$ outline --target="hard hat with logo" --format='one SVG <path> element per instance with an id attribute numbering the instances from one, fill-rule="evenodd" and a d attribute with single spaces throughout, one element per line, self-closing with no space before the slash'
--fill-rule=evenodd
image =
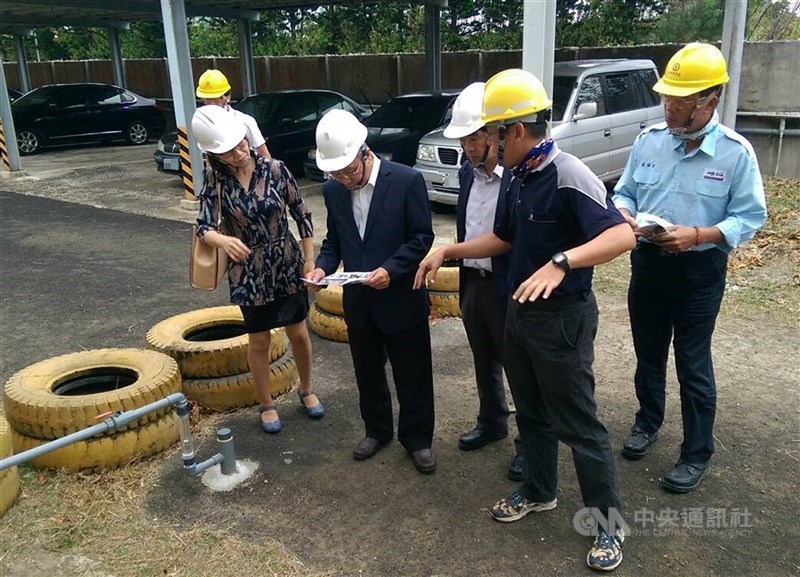
<path id="1" fill-rule="evenodd" d="M 316 133 L 316 163 L 319 169 L 325 172 L 332 172 L 340 170 L 348 166 L 356 157 L 360 149 L 361 145 L 365 143 L 368 131 L 366 127 L 351 113 L 342 109 L 334 109 L 327 112 L 321 119 L 317 126 Z"/>
<path id="2" fill-rule="evenodd" d="M 697 93 L 712 87 L 724 84 L 729 81 L 725 60 L 719 49 L 712 45 L 701 43 L 690 43 L 675 53 L 669 61 L 664 74 L 654 87 L 655 92 L 671 96 L 682 97 Z"/>
<path id="3" fill-rule="evenodd" d="M 496 74 L 487 81 L 485 85 L 482 114 L 483 123 L 509 123 L 507 121 L 539 123 L 547 120 L 548 115 L 539 113 L 551 109 L 552 103 L 539 79 L 531 73 L 521 69 L 507 69 Z"/>
<path id="4" fill-rule="evenodd" d="M 199 77 L 198 84 L 196 91 L 196 96 L 205 99 L 210 99 L 219 98 L 231 90 L 231 87 L 226 77 L 221 71 L 213 69 L 208 69 Z"/>
<path id="5" fill-rule="evenodd" d="M 468 136 L 485 126 L 481 117 L 485 83 L 481 82 L 476 82 L 467 86 L 458 96 L 453 106 L 452 115 L 450 122 L 443 132 L 444 137 L 453 139 L 457 139 Z"/>
<path id="6" fill-rule="evenodd" d="M 230 151 L 240 144 L 246 134 L 245 124 L 230 112 L 219 106 L 209 105 L 198 108 L 195 112 L 192 119 L 192 130 L 201 150 L 205 152 L 220 154 Z"/>

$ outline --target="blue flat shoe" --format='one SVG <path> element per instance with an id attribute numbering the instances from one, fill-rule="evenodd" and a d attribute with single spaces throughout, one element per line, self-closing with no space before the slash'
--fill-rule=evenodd
<path id="1" fill-rule="evenodd" d="M 269 434 L 276 434 L 282 430 L 282 424 L 279 418 L 273 422 L 265 422 L 260 419 L 261 429 L 262 427 L 263 431 Z M 259 416 L 264 412 L 269 411 L 276 410 L 274 405 L 266 406 L 259 406 Z"/>
<path id="2" fill-rule="evenodd" d="M 304 404 L 304 399 L 307 397 L 315 394 L 312 390 L 304 393 L 298 389 L 298 395 L 305 411 L 308 417 L 314 419 L 318 419 L 322 418 L 325 414 L 325 409 L 322 403 L 318 401 L 317 405 L 315 405 L 310 407 Z"/>

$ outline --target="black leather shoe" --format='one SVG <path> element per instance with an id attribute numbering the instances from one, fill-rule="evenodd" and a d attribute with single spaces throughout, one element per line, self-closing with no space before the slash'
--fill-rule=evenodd
<path id="1" fill-rule="evenodd" d="M 418 450 L 410 453 L 412 459 L 415 467 L 420 473 L 427 474 L 433 473 L 436 469 L 436 460 L 434 454 L 430 448 Z"/>
<path id="2" fill-rule="evenodd" d="M 518 451 L 513 458 L 510 464 L 507 475 L 508 479 L 516 482 L 520 482 L 524 480 L 523 471 L 523 466 L 524 458 L 522 453 Z"/>
<path id="3" fill-rule="evenodd" d="M 353 450 L 353 457 L 357 460 L 366 460 L 374 456 L 385 444 L 371 437 L 364 437 Z"/>
<path id="4" fill-rule="evenodd" d="M 647 454 L 652 444 L 658 439 L 658 432 L 648 433 L 635 426 L 634 426 L 623 444 L 621 452 L 622 456 L 631 460 L 637 460 L 642 458 Z"/>
<path id="5" fill-rule="evenodd" d="M 489 433 L 478 427 L 460 437 L 458 444 L 459 448 L 464 451 L 469 451 L 481 448 L 489 443 L 503 439 L 507 436 L 507 432 L 501 435 L 494 435 Z"/>
<path id="6" fill-rule="evenodd" d="M 695 490 L 709 473 L 711 469 L 710 461 L 695 464 L 689 463 L 679 460 L 661 481 L 664 488 L 670 491 L 678 493 L 687 493 Z"/>

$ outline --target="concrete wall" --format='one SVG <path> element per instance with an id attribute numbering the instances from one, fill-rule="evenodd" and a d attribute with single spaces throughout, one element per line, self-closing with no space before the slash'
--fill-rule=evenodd
<path id="1" fill-rule="evenodd" d="M 422 54 L 259 57 L 254 60 L 256 91 L 302 88 L 326 88 L 343 93 L 360 102 L 383 103 L 392 96 L 425 88 L 425 60 Z M 800 41 L 744 43 L 739 102 L 739 112 L 800 112 Z M 442 87 L 461 88 L 474 81 L 486 79 L 502 69 L 521 66 L 521 51 L 471 51 L 442 54 Z M 113 69 L 110 61 L 77 61 L 29 62 L 32 87 L 58 82 L 113 82 Z M 650 58 L 661 71 L 680 45 L 644 45 L 631 47 L 560 48 L 556 52 L 556 61 L 596 58 Z M 171 87 L 166 59 L 124 60 L 128 87 L 133 91 L 147 96 L 171 99 Z M 196 78 L 209 67 L 223 70 L 231 82 L 234 100 L 243 97 L 239 58 L 197 58 L 192 61 L 192 72 Z M 800 177 L 800 139 L 795 136 L 784 137 L 780 165 L 780 175 Z M 777 157 L 777 136 L 748 135 L 757 151 L 763 172 L 772 175 Z M 779 119 L 769 117 L 749 117 L 740 117 L 738 126 L 746 128 L 778 128 Z M 16 62 L 3 62 L 6 80 L 10 88 L 20 88 Z M 796 129 L 799 121 L 795 118 L 788 121 L 787 128 Z"/>

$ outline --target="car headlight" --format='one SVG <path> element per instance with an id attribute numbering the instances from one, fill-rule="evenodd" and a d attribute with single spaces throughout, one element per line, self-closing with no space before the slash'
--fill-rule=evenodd
<path id="1" fill-rule="evenodd" d="M 316 149 L 314 148 L 310 148 L 307 154 L 307 159 L 311 160 L 315 160 L 316 158 Z"/>
<path id="2" fill-rule="evenodd" d="M 418 146 L 417 159 L 421 161 L 432 162 L 436 161 L 435 160 L 435 148 L 431 145 L 421 144 Z"/>
<path id="3" fill-rule="evenodd" d="M 166 151 L 165 150 L 163 142 L 160 139 L 157 143 L 157 150 L 162 153 Z"/>

